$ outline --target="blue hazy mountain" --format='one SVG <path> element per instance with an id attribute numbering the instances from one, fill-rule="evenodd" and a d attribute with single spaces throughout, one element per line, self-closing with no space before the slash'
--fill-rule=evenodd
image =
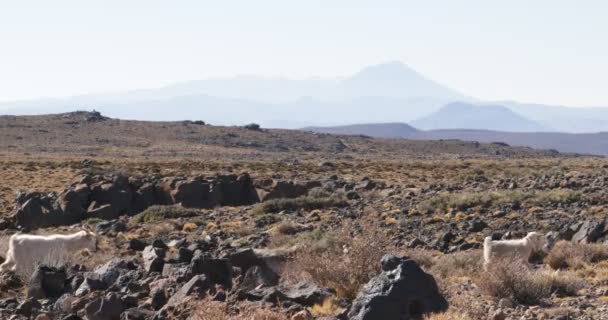
<path id="1" fill-rule="evenodd" d="M 550 129 L 526 118 L 516 113 L 507 107 L 496 105 L 479 106 L 468 103 L 456 102 L 445 106 L 427 116 L 411 122 L 414 127 L 425 130 L 448 129 L 476 129 L 515 132 L 531 132 L 550 131 Z"/>
<path id="2" fill-rule="evenodd" d="M 423 116 L 454 100 L 468 101 L 473 99 L 432 81 L 398 61 L 367 67 L 350 77 L 340 78 L 316 78 L 300 80 L 249 76 L 191 81 L 160 88 L 118 93 L 87 95 L 60 99 L 44 99 L 0 104 L 0 112 L 12 114 L 35 114 L 72 111 L 78 109 L 97 110 L 112 117 L 146 120 L 176 120 L 196 118 L 219 124 L 236 124 L 256 122 L 277 127 L 296 128 L 305 123 L 317 125 L 340 124 L 367 121 L 409 121 Z"/>
<path id="3" fill-rule="evenodd" d="M 480 129 L 521 132 L 538 131 L 589 132 L 608 131 L 608 108 L 579 108 L 526 104 L 508 101 L 492 103 L 483 102 L 429 79 L 401 62 L 389 62 L 366 67 L 349 77 L 327 78 L 291 79 L 277 77 L 245 76 L 206 79 L 184 82 L 158 88 L 115 93 L 85 95 L 58 99 L 43 99 L 0 103 L 0 114 L 42 114 L 95 109 L 111 117 L 142 120 L 173 120 L 200 119 L 211 123 L 233 125 L 256 122 L 263 126 L 279 128 L 299 128 L 307 126 L 331 126 L 361 123 L 405 122 L 424 129 Z M 478 104 L 487 105 L 483 107 L 474 107 Z M 463 102 L 459 105 L 451 105 L 455 102 Z"/>

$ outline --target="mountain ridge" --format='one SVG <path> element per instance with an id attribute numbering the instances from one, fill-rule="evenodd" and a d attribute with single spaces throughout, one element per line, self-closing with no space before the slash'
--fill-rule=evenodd
<path id="1" fill-rule="evenodd" d="M 454 129 L 420 130 L 408 125 L 413 131 L 409 130 L 399 133 L 394 133 L 390 136 L 383 135 L 382 124 L 377 123 L 364 126 L 353 125 L 347 126 L 352 135 L 363 135 L 378 138 L 386 138 L 397 137 L 410 140 L 419 140 L 432 141 L 451 140 L 472 141 L 482 143 L 504 143 L 508 145 L 548 150 L 556 150 L 563 153 L 572 153 L 608 156 L 608 132 L 588 133 L 539 132 L 506 132 L 476 129 Z M 341 132 L 340 127 L 308 127 L 301 129 L 321 133 Z M 371 125 L 375 126 L 375 130 L 365 130 Z M 394 128 L 394 123 L 389 126 Z"/>
<path id="2" fill-rule="evenodd" d="M 62 112 L 78 109 L 95 109 L 112 117 L 139 120 L 175 120 L 202 119 L 212 123 L 228 125 L 255 122 L 268 127 L 295 129 L 304 126 L 330 126 L 358 123 L 397 122 L 413 123 L 436 112 L 446 105 L 457 101 L 483 105 L 492 104 L 464 94 L 432 80 L 405 64 L 395 61 L 367 66 L 347 77 L 292 79 L 284 77 L 253 76 L 249 75 L 187 81 L 156 88 L 104 94 L 92 94 L 63 98 L 41 99 L 0 103 L 0 114 L 44 114 Z M 608 108 L 578 108 L 529 104 L 507 101 L 500 103 L 528 121 L 519 119 L 520 127 L 479 127 L 462 124 L 463 127 L 515 131 L 543 131 L 588 132 L 608 131 Z"/>

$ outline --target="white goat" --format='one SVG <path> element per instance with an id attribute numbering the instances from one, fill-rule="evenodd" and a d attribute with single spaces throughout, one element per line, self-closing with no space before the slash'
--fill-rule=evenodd
<path id="1" fill-rule="evenodd" d="M 527 263 L 532 253 L 544 250 L 545 240 L 544 236 L 540 233 L 536 232 L 530 232 L 523 239 L 505 240 L 493 240 L 489 237 L 484 238 L 484 248 L 483 252 L 484 258 L 484 268 L 487 268 L 493 259 L 500 258 L 520 259 Z"/>
<path id="2" fill-rule="evenodd" d="M 0 271 L 17 270 L 42 262 L 50 255 L 67 255 L 79 250 L 86 249 L 91 251 L 95 251 L 97 246 L 97 242 L 95 234 L 91 232 L 83 230 L 69 235 L 63 235 L 57 234 L 45 236 L 40 235 L 18 234 L 10 236 L 9 245 L 4 262 L 0 267 Z"/>

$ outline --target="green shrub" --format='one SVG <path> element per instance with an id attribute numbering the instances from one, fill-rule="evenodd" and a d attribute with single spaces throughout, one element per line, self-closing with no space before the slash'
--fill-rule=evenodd
<path id="1" fill-rule="evenodd" d="M 340 195 L 331 195 L 333 196 L 319 198 L 306 196 L 290 199 L 274 199 L 266 201 L 257 205 L 252 211 L 254 214 L 275 213 L 286 210 L 294 210 L 303 209 L 310 210 L 331 207 L 343 207 L 348 206 L 348 203 L 344 197 Z"/>
<path id="2" fill-rule="evenodd" d="M 142 212 L 136 215 L 131 218 L 131 222 L 136 223 L 143 223 L 161 221 L 168 219 L 172 219 L 188 217 L 192 217 L 196 216 L 200 214 L 200 210 L 184 208 L 180 206 L 151 206 Z"/>

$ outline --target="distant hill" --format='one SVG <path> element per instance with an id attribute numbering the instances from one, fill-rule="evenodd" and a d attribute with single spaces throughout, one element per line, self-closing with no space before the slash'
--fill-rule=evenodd
<path id="1" fill-rule="evenodd" d="M 497 102 L 497 103 L 505 106 L 517 113 L 535 122 L 560 132 L 584 133 L 608 131 L 608 107 L 582 107 L 578 108 L 559 106 L 551 106 L 536 104 L 531 104 L 519 103 L 511 101 Z"/>
<path id="2" fill-rule="evenodd" d="M 337 133 L 357 135 L 364 135 L 379 138 L 397 137 L 412 140 L 424 140 L 428 141 L 449 140 L 471 141 L 485 143 L 505 143 L 511 146 L 518 146 L 549 150 L 553 149 L 563 153 L 575 153 L 608 156 L 608 132 L 581 134 L 550 132 L 507 132 L 484 130 L 460 129 L 428 130 L 417 130 L 413 127 L 405 124 L 386 123 L 388 124 L 372 124 L 352 125 L 333 127 L 310 127 L 302 129 L 323 133 Z"/>
<path id="3" fill-rule="evenodd" d="M 324 134 L 295 130 L 215 126 L 196 121 L 140 121 L 112 119 L 95 112 L 80 111 L 60 114 L 29 116 L 0 116 L 0 156 L 12 159 L 23 156 L 35 158 L 76 156 L 99 159 L 103 157 L 123 157 L 127 159 L 140 156 L 149 159 L 178 159 L 183 157 L 201 159 L 233 158 L 242 161 L 259 161 L 263 159 L 273 159 L 285 163 L 296 159 L 301 161 L 306 160 L 318 163 L 320 159 L 344 158 L 387 159 L 444 159 L 467 158 L 519 158 L 557 156 L 555 152 L 491 144 L 481 144 L 458 141 L 423 141 L 399 139 L 377 139 L 361 136 Z M 388 131 L 379 131 L 386 135 Z"/>
<path id="4" fill-rule="evenodd" d="M 502 142 L 512 146 L 524 146 L 541 149 L 553 149 L 563 153 L 575 153 L 608 156 L 608 132 L 592 133 L 569 133 L 547 132 L 504 132 L 480 130 L 433 130 L 431 131 L 419 131 L 409 136 L 408 139 L 423 140 L 432 140 L 455 139 L 466 141 L 475 141 L 483 143 L 487 143 Z"/>
<path id="5" fill-rule="evenodd" d="M 478 106 L 467 103 L 458 102 L 448 104 L 435 112 L 427 116 L 410 123 L 415 127 L 426 130 L 445 129 L 478 129 L 515 132 L 531 132 L 548 131 L 548 129 L 539 124 L 524 117 L 503 106 L 494 105 L 482 106 Z"/>
<path id="6" fill-rule="evenodd" d="M 360 124 L 331 127 L 309 127 L 303 128 L 303 130 L 323 133 L 347 135 L 365 135 L 373 137 L 394 138 L 406 138 L 412 136 L 417 130 L 408 124 L 402 123 L 385 123 L 379 124 Z"/>

